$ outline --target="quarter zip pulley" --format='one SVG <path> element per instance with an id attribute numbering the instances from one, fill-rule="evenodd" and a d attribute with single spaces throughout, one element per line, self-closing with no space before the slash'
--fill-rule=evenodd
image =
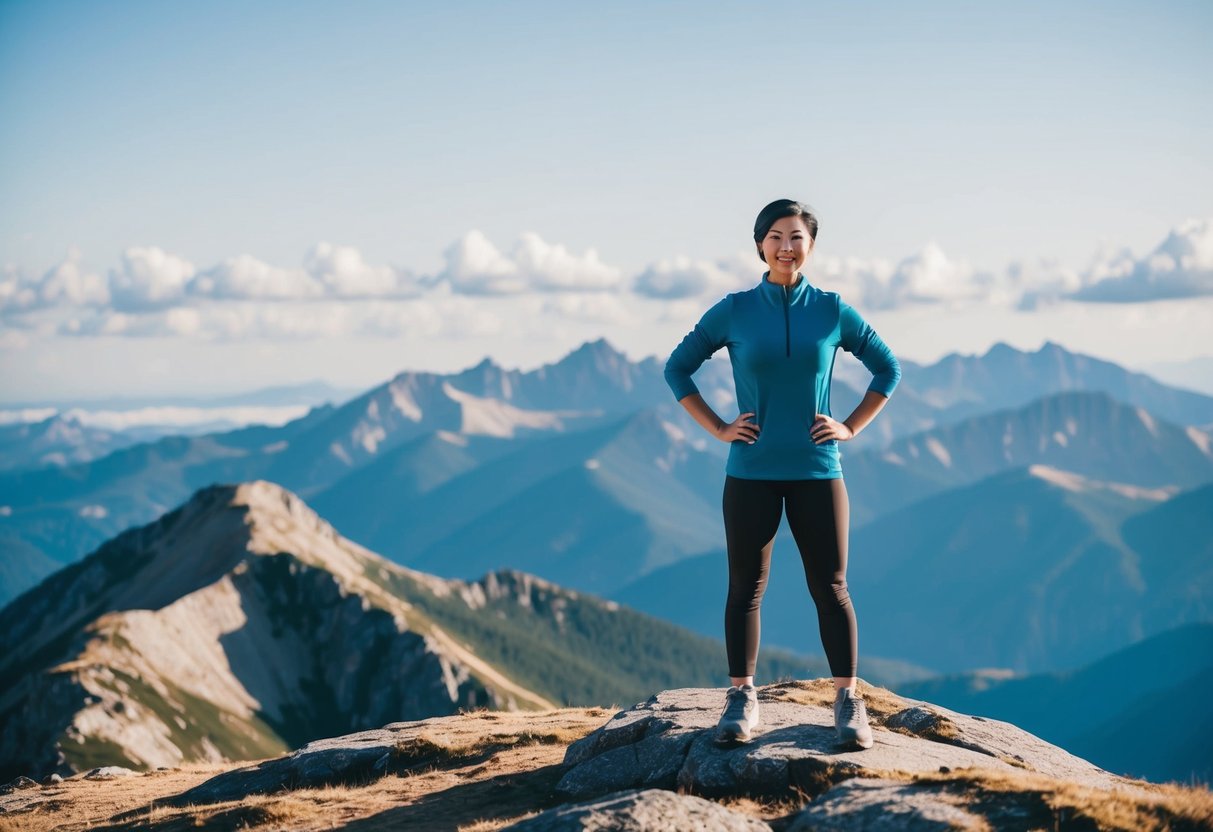
<path id="1" fill-rule="evenodd" d="M 791 286 L 784 286 L 784 293 L 785 343 L 786 357 L 790 357 L 790 298 Z"/>

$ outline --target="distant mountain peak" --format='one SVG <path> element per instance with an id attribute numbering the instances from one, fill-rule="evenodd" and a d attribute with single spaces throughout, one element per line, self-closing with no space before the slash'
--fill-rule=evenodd
<path id="1" fill-rule="evenodd" d="M 990 346 L 982 358 L 996 358 L 1011 355 L 1022 355 L 1027 354 L 1022 351 L 1007 343 L 1000 341 Z"/>
<path id="2" fill-rule="evenodd" d="M 627 357 L 607 341 L 603 336 L 594 340 L 585 342 L 570 352 L 557 363 L 562 364 L 571 361 L 584 361 L 588 360 L 599 361 L 628 361 Z"/>
<path id="3" fill-rule="evenodd" d="M 501 365 L 497 364 L 491 357 L 487 355 L 477 363 L 463 372 L 469 372 L 482 371 L 492 369 L 502 369 Z"/>

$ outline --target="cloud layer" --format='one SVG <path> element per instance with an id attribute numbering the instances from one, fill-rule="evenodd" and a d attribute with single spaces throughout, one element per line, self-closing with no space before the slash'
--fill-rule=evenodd
<path id="1" fill-rule="evenodd" d="M 1191 219 L 1169 233 L 1166 239 L 1145 258 L 1135 261 L 1126 252 L 1106 266 L 1100 279 L 1074 292 L 1071 297 L 1080 300 L 1126 303 L 1213 295 L 1213 219 Z"/>
<path id="2" fill-rule="evenodd" d="M 395 266 L 368 263 L 357 248 L 320 241 L 305 254 L 299 267 L 282 267 L 243 253 L 201 270 L 184 258 L 154 246 L 129 247 L 105 276 L 86 271 L 76 251 L 42 275 L 31 279 L 10 265 L 0 275 L 0 348 L 22 349 L 32 333 L 101 337 L 167 337 L 221 340 L 347 337 L 384 338 L 445 335 L 489 337 L 552 321 L 628 328 L 649 321 L 692 317 L 720 296 L 755 285 L 763 266 L 752 254 L 742 253 L 714 260 L 675 256 L 651 263 L 630 277 L 589 249 L 579 254 L 532 233 L 523 234 L 507 252 L 474 229 L 448 247 L 439 273 L 420 276 Z M 931 243 L 899 261 L 818 255 L 809 265 L 809 277 L 863 310 L 893 310 L 934 305 L 981 304 L 1028 310 L 1065 302 L 1136 303 L 1213 294 L 1213 218 L 1181 223 L 1152 251 L 1140 258 L 1127 251 L 1097 252 L 1086 269 L 1074 270 L 1049 261 L 1015 261 L 999 272 L 982 272 Z"/>

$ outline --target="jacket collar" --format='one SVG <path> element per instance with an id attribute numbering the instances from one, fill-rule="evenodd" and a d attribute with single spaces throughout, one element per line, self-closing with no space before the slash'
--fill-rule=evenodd
<path id="1" fill-rule="evenodd" d="M 782 304 L 785 296 L 785 286 L 768 282 L 769 271 L 763 274 L 759 288 L 763 295 L 772 301 Z M 812 289 L 803 273 L 799 273 L 799 281 L 790 287 L 789 297 L 790 303 L 795 303 L 803 299 Z"/>

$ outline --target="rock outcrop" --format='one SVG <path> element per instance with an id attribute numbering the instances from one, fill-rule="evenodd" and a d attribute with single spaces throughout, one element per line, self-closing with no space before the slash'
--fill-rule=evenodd
<path id="1" fill-rule="evenodd" d="M 813 682 L 785 682 L 759 688 L 763 722 L 750 743 L 720 747 L 712 736 L 723 693 L 717 689 L 671 689 L 615 714 L 605 724 L 569 745 L 550 802 L 557 804 L 510 827 L 533 832 L 592 828 L 631 830 L 687 829 L 758 830 L 775 828 L 798 832 L 863 828 L 876 830 L 1011 829 L 1050 827 L 1061 817 L 1094 819 L 1092 806 L 1111 805 L 1126 818 L 1124 806 L 1152 806 L 1158 799 L 1151 785 L 1110 774 L 1007 723 L 963 715 L 862 684 L 875 732 L 875 745 L 866 751 L 837 748 L 832 725 L 832 681 L 824 679 Z M 285 757 L 225 773 L 163 802 L 162 806 L 228 805 L 251 795 L 372 781 L 389 773 L 404 776 L 452 764 L 454 756 L 481 766 L 500 738 L 485 738 L 479 748 L 468 744 L 469 715 L 405 723 L 313 743 Z M 748 800 L 769 807 L 765 820 L 737 802 Z M 1174 828 L 1203 828 L 1189 818 L 1172 818 Z M 448 747 L 434 740 L 443 736 L 456 737 Z M 1105 828 L 1102 820 L 1092 820 L 1091 828 Z"/>
<path id="2" fill-rule="evenodd" d="M 712 734 L 721 703 L 721 691 L 700 689 L 666 691 L 613 717 L 604 727 L 569 747 L 565 760 L 568 768 L 557 789 L 570 798 L 594 797 L 621 789 L 646 788 L 677 789 L 705 795 L 753 794 L 774 795 L 797 789 L 817 793 L 823 785 L 859 776 L 896 772 L 908 775 L 977 768 L 1001 772 L 1029 770 L 1096 788 L 1115 788 L 1122 780 L 1009 724 L 964 715 L 882 694 L 868 702 L 876 727 L 876 744 L 869 750 L 841 750 L 836 747 L 830 689 L 790 684 L 763 687 L 760 699 L 762 723 L 751 742 L 726 749 L 715 745 Z"/>
<path id="3" fill-rule="evenodd" d="M 598 799 L 552 809 L 509 827 L 517 832 L 581 832 L 585 830 L 711 830 L 715 832 L 771 832 L 767 823 L 727 809 L 714 802 L 695 796 L 678 794 L 658 789 L 623 791 Z"/>

